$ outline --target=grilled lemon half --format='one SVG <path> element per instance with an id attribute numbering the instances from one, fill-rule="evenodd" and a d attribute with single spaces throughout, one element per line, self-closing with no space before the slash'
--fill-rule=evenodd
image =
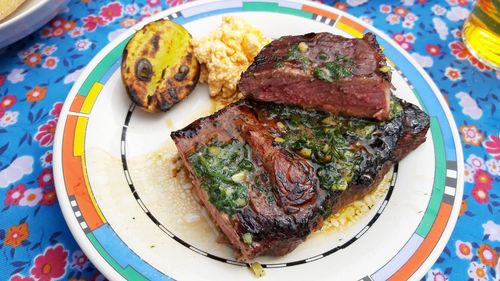
<path id="1" fill-rule="evenodd" d="M 136 105 L 149 112 L 167 111 L 174 105 L 184 99 L 193 89 L 198 82 L 200 71 L 200 66 L 194 55 L 190 44 L 191 36 L 185 28 L 174 22 L 167 20 L 158 20 L 148 24 L 134 34 L 126 46 L 123 53 L 121 66 L 122 78 L 129 97 Z"/>

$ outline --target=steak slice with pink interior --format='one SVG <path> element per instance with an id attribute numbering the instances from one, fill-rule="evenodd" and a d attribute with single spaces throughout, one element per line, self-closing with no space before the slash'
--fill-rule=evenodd
<path id="1" fill-rule="evenodd" d="M 245 96 L 256 100 L 267 101 L 316 109 L 348 116 L 385 120 L 389 115 L 389 107 L 391 83 L 390 78 L 390 69 L 374 35 L 370 33 L 365 34 L 363 38 L 350 39 L 328 33 L 310 33 L 305 35 L 295 36 L 285 36 L 273 41 L 264 47 L 247 70 L 242 75 L 237 87 Z"/>

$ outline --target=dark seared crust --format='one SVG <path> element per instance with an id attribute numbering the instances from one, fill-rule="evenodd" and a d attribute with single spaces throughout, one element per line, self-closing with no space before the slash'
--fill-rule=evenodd
<path id="1" fill-rule="evenodd" d="M 390 82 L 390 71 L 381 72 L 380 68 L 387 65 L 385 58 L 376 40 L 375 35 L 368 33 L 361 39 L 349 39 L 328 33 L 309 33 L 301 36 L 285 36 L 273 41 L 262 49 L 248 69 L 242 74 L 238 88 L 245 96 L 257 100 L 300 106 L 350 116 L 383 120 L 389 116 Z M 316 79 L 313 74 L 313 69 L 318 66 L 322 66 L 326 62 L 316 59 L 320 52 L 326 53 L 332 58 L 338 55 L 351 57 L 356 64 L 352 76 L 329 82 Z M 285 59 L 290 46 L 305 42 L 309 46 L 306 56 L 312 61 L 307 66 L 299 60 Z"/>
<path id="2" fill-rule="evenodd" d="M 430 120 L 428 114 L 422 114 L 422 111 L 418 107 L 413 104 L 402 101 L 404 113 L 403 124 L 403 130 L 402 135 L 397 145 L 394 155 L 394 160 L 398 161 L 405 157 L 409 153 L 415 149 L 421 144 L 425 142 L 426 138 L 426 134 L 429 128 L 430 124 Z"/>
<path id="3" fill-rule="evenodd" d="M 259 119 L 259 112 L 273 104 L 246 100 L 242 100 L 228 106 L 211 116 L 197 120 L 183 129 L 171 134 L 194 184 L 196 194 L 207 209 L 212 218 L 226 236 L 235 249 L 236 255 L 240 260 L 249 260 L 259 255 L 283 255 L 293 250 L 313 231 L 321 228 L 324 214 L 329 212 L 336 213 L 344 206 L 363 197 L 378 185 L 393 163 L 401 159 L 423 142 L 429 126 L 429 117 L 414 105 L 403 102 L 403 115 L 395 119 L 394 123 L 386 124 L 387 132 L 377 141 L 385 143 L 387 158 L 381 163 L 365 163 L 373 169 L 360 173 L 368 176 L 369 180 L 354 179 L 345 191 L 328 191 L 321 187 L 314 168 L 308 161 L 297 154 L 275 145 L 268 129 L 271 125 Z M 255 168 L 255 182 L 249 185 L 249 204 L 230 216 L 220 212 L 209 202 L 207 192 L 201 187 L 201 183 L 195 175 L 187 158 L 195 151 L 198 144 L 204 144 L 214 136 L 224 143 L 233 140 L 245 141 L 250 147 Z M 242 242 L 240 236 L 245 233 L 252 233 L 253 243 L 249 245 Z M 273 196 L 271 202 L 266 196 L 266 187 Z"/>

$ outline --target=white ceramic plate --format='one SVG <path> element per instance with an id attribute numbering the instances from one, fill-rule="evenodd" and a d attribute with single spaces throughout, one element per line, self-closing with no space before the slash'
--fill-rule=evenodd
<path id="1" fill-rule="evenodd" d="M 28 0 L 21 5 L 10 15 L 0 22 L 0 49 L 28 35 L 42 26 L 53 18 L 65 7 L 69 0 Z"/>
<path id="2" fill-rule="evenodd" d="M 368 214 L 343 231 L 314 234 L 291 253 L 283 257 L 261 257 L 256 259 L 266 267 L 266 280 L 384 280 L 390 278 L 396 280 L 417 279 L 423 275 L 438 257 L 449 238 L 457 217 L 462 195 L 462 154 L 454 120 L 436 86 L 412 58 L 381 32 L 340 11 L 315 3 L 290 1 L 198 1 L 167 10 L 131 29 L 106 47 L 93 59 L 72 89 L 64 105 L 56 133 L 54 168 L 58 196 L 66 221 L 79 244 L 94 264 L 110 279 L 151 280 L 256 280 L 244 264 L 236 262 L 230 247 L 216 242 L 217 232 L 191 194 L 172 179 L 168 164 L 175 153 L 175 148 L 168 134 L 213 111 L 206 86 L 199 84 L 190 96 L 166 114 L 147 114 L 131 105 L 122 84 L 119 67 L 124 46 L 132 34 L 145 23 L 161 18 L 167 18 L 182 24 L 196 37 L 206 34 L 221 24 L 221 15 L 232 14 L 244 18 L 262 30 L 270 37 L 319 31 L 326 31 L 351 37 L 370 31 L 375 33 L 394 69 L 392 82 L 396 88 L 395 94 L 423 108 L 431 117 L 431 128 L 426 142 L 398 164 L 389 192 Z"/>

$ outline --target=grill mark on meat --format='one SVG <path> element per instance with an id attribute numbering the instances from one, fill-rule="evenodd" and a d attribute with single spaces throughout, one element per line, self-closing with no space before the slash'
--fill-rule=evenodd
<path id="1" fill-rule="evenodd" d="M 424 141 L 429 125 L 429 117 L 414 105 L 400 101 L 403 108 L 403 114 L 382 126 L 383 131 L 374 134 L 374 138 L 369 140 L 367 145 L 382 153 L 384 157 L 377 161 L 365 161 L 358 177 L 354 177 L 346 190 L 328 190 L 321 186 L 316 173 L 316 166 L 301 156 L 277 145 L 273 141 L 272 133 L 276 128 L 276 120 L 266 119 L 266 110 L 274 105 L 267 103 L 244 100 L 228 106 L 211 116 L 200 119 L 183 129 L 171 134 L 194 184 L 196 193 L 212 218 L 226 236 L 235 250 L 236 257 L 240 260 L 249 260 L 259 255 L 283 255 L 295 249 L 313 231 L 321 228 L 325 214 L 338 212 L 344 206 L 363 197 L 377 186 L 394 161 L 400 160 Z M 194 153 L 200 145 L 205 145 L 215 137 L 221 142 L 239 141 L 247 143 L 250 148 L 254 167 L 253 180 L 248 186 L 248 204 L 230 216 L 219 211 L 210 201 L 201 181 L 194 172 L 188 157 Z M 243 243 L 241 236 L 246 233 L 252 234 L 252 243 Z"/>

